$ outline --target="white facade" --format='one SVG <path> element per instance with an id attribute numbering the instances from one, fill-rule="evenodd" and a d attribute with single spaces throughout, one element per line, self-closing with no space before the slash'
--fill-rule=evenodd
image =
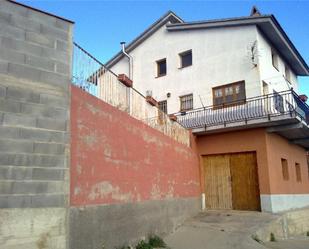
<path id="1" fill-rule="evenodd" d="M 193 94 L 194 108 L 213 105 L 212 88 L 218 86 L 244 80 L 246 88 L 246 98 L 258 96 L 263 94 L 263 80 L 268 86 L 268 92 L 287 90 L 292 87 L 297 90 L 297 78 L 291 70 L 291 84 L 287 83 L 284 77 L 286 63 L 279 57 L 279 71 L 272 66 L 271 46 L 263 36 L 255 25 L 227 27 L 204 29 L 177 31 L 175 32 L 167 30 L 165 25 L 164 25 L 130 52 L 130 54 L 133 58 L 133 87 L 146 96 L 146 91 L 151 90 L 154 98 L 158 101 L 167 100 L 167 105 L 168 113 L 180 112 L 180 101 L 179 97 L 188 94 Z M 110 68 L 117 74 L 124 73 L 128 75 L 128 59 L 124 57 Z M 180 68 L 180 58 L 179 54 L 188 50 L 192 50 L 192 65 L 184 68 Z M 157 68 L 156 61 L 166 58 L 167 64 L 167 72 L 165 76 L 157 77 Z M 167 93 L 170 93 L 170 97 L 167 97 Z M 251 52 L 252 47 L 254 52 Z"/>

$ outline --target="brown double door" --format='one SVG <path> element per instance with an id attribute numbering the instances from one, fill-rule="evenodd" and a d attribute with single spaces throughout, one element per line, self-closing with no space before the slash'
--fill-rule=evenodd
<path id="1" fill-rule="evenodd" d="M 260 200 L 257 169 L 256 152 L 249 152 L 247 153 L 242 153 L 228 154 L 204 156 L 203 159 L 203 163 L 205 182 L 206 208 L 210 209 L 224 209 L 247 210 L 260 210 Z"/>

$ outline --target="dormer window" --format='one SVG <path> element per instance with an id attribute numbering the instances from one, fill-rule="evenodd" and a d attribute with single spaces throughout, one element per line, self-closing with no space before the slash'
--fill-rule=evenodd
<path id="1" fill-rule="evenodd" d="M 274 68 L 276 68 L 279 72 L 279 57 L 277 53 L 273 50 L 271 51 L 272 55 L 271 53 L 272 59 L 272 64 Z"/>

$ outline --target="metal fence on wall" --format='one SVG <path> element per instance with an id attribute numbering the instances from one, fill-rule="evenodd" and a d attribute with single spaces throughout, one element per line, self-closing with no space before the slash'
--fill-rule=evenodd
<path id="1" fill-rule="evenodd" d="M 190 132 L 187 130 L 177 122 L 170 120 L 167 114 L 158 109 L 157 106 L 152 106 L 147 102 L 145 97 L 134 88 L 125 86 L 124 84 L 119 81 L 117 75 L 105 67 L 104 64 L 99 61 L 76 43 L 74 43 L 72 78 L 72 83 L 85 91 L 122 111 L 126 112 L 135 118 L 181 143 L 188 145 L 190 144 Z"/>

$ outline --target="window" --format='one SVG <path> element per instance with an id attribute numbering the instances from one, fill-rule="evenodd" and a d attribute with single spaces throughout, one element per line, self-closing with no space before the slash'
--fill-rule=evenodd
<path id="1" fill-rule="evenodd" d="M 286 159 L 281 158 L 282 171 L 283 179 L 283 180 L 287 180 L 285 181 L 289 180 L 289 174 L 288 167 L 288 163 Z"/>
<path id="2" fill-rule="evenodd" d="M 182 68 L 187 67 L 192 65 L 192 50 L 190 50 L 179 54 L 180 58 L 180 67 Z"/>
<path id="3" fill-rule="evenodd" d="M 230 104 L 235 102 L 236 103 L 243 103 L 246 98 L 245 93 L 245 82 L 243 81 L 239 81 L 241 82 L 238 82 L 213 88 L 213 104 L 216 105 Z"/>
<path id="4" fill-rule="evenodd" d="M 290 84 L 291 82 L 291 73 L 289 68 L 286 64 L 285 67 L 285 78 Z"/>
<path id="5" fill-rule="evenodd" d="M 163 60 L 160 60 L 156 62 L 157 64 L 157 77 L 163 76 L 166 75 L 167 70 L 166 59 L 161 59 Z"/>
<path id="6" fill-rule="evenodd" d="M 272 55 L 271 53 L 272 59 L 272 63 L 273 67 L 275 67 L 279 72 L 279 58 L 277 53 L 273 50 L 271 51 Z"/>
<path id="7" fill-rule="evenodd" d="M 163 100 L 165 101 L 160 101 L 158 102 L 158 106 L 161 111 L 165 113 L 167 113 L 167 100 Z"/>
<path id="8" fill-rule="evenodd" d="M 297 182 L 301 182 L 301 171 L 300 164 L 299 163 L 295 163 L 295 167 L 296 177 Z"/>
<path id="9" fill-rule="evenodd" d="M 185 111 L 194 109 L 193 108 L 193 94 L 188 94 L 190 95 L 185 95 L 180 97 L 180 111 Z"/>

